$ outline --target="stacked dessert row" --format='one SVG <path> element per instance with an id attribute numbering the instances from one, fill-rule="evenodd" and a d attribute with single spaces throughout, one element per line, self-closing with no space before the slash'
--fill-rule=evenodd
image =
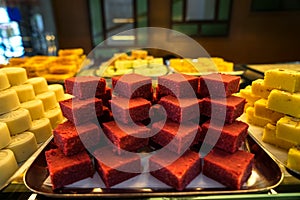
<path id="1" fill-rule="evenodd" d="M 0 177 L 0 184 L 2 184 L 15 172 L 18 167 L 17 163 L 27 160 L 37 149 L 39 144 L 47 140 L 52 134 L 52 129 L 56 127 L 63 119 L 63 117 L 57 100 L 66 98 L 62 85 L 48 85 L 45 78 L 35 77 L 37 78 L 28 78 L 27 74 L 25 69 L 17 67 L 8 67 L 0 69 L 0 149 L 2 149 L 0 152 L 1 156 L 0 163 L 1 172 Z"/>
<path id="2" fill-rule="evenodd" d="M 259 126 L 264 127 L 262 141 L 269 143 L 281 148 L 289 150 L 288 155 L 287 166 L 300 172 L 300 150 L 296 146 L 300 144 L 300 123 L 299 125 L 300 117 L 300 72 L 286 69 L 273 69 L 265 72 L 264 79 L 260 79 L 253 81 L 251 85 L 240 91 L 239 95 L 247 99 L 247 109 L 245 110 L 248 123 Z"/>
<path id="3" fill-rule="evenodd" d="M 101 76 L 106 77 L 120 76 L 120 75 L 132 73 L 137 73 L 141 74 L 147 70 L 149 71 L 147 72 L 157 73 L 166 71 L 166 67 L 164 66 L 164 62 L 163 58 L 159 57 L 154 57 L 148 54 L 148 51 L 144 50 L 132 50 L 130 55 L 129 55 L 125 53 L 118 53 L 114 54 L 114 56 L 106 62 L 102 63 L 99 68 L 99 73 L 100 71 Z"/>
<path id="4" fill-rule="evenodd" d="M 176 72 L 186 74 L 199 74 L 199 72 L 203 72 L 216 71 L 216 70 L 220 72 L 232 72 L 234 64 L 231 62 L 225 61 L 223 58 L 219 57 L 211 57 L 213 58 L 205 57 L 200 57 L 196 59 L 184 58 L 172 58 L 168 61 L 170 61 L 170 67 L 174 69 Z"/>
<path id="5" fill-rule="evenodd" d="M 63 123 L 58 125 L 53 131 L 54 141 L 57 146 L 57 148 L 46 152 L 46 158 L 49 169 L 52 184 L 54 189 L 62 187 L 66 185 L 94 175 L 94 166 L 86 148 L 91 149 L 95 146 L 100 145 L 101 129 L 98 125 L 98 121 L 109 121 L 111 117 L 108 107 L 108 102 L 111 98 L 111 89 L 106 86 L 106 79 L 88 76 L 89 77 L 73 77 L 65 80 L 66 93 L 70 94 L 74 98 L 60 101 L 59 104 L 63 114 L 63 116 L 68 120 Z"/>
<path id="6" fill-rule="evenodd" d="M 27 74 L 29 78 L 36 77 L 44 77 L 48 81 L 59 81 L 64 80 L 67 78 L 72 77 L 80 70 L 82 62 L 85 60 L 86 56 L 82 48 L 75 48 L 71 49 L 58 49 L 58 56 L 54 56 L 36 55 L 31 57 L 13 58 L 9 59 L 9 63 L 4 67 L 20 67 L 26 69 Z"/>
<path id="7" fill-rule="evenodd" d="M 149 157 L 149 171 L 152 176 L 178 190 L 182 190 L 198 175 L 203 171 L 204 175 L 216 180 L 231 188 L 240 189 L 251 174 L 254 155 L 248 152 L 239 150 L 247 135 L 248 125 L 235 119 L 243 113 L 245 103 L 245 99 L 231 95 L 239 90 L 239 77 L 220 74 L 214 74 L 198 77 L 176 74 L 172 74 L 159 77 L 157 87 L 153 87 L 151 78 L 136 74 L 128 74 L 112 78 L 112 89 L 108 88 L 104 78 L 88 77 L 78 77 L 65 80 L 66 92 L 76 96 L 71 99 L 59 102 L 64 116 L 69 120 L 59 126 L 52 131 L 57 148 L 46 152 L 46 156 L 53 188 L 56 189 L 84 178 L 94 176 L 92 159 L 95 159 L 95 169 L 101 177 L 107 187 L 111 187 L 117 184 L 144 172 L 138 152 L 149 148 L 157 153 Z M 195 147 L 203 143 L 214 150 L 206 152 L 197 151 Z M 91 154 L 92 158 L 88 157 L 87 149 Z M 219 117 L 219 113 L 224 113 L 223 118 Z M 204 158 L 203 167 L 200 161 Z M 113 90 L 114 96 L 110 96 Z M 109 117 L 112 112 L 113 116 Z"/>

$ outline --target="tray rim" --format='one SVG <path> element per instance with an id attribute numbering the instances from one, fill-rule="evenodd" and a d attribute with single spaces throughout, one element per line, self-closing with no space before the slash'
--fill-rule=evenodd
<path id="1" fill-rule="evenodd" d="M 182 191 L 177 191 L 173 189 L 154 189 L 148 188 L 126 189 L 118 189 L 120 188 L 112 189 L 104 188 L 104 189 L 108 191 L 102 192 L 103 188 L 85 188 L 77 189 L 80 190 L 87 190 L 92 191 L 96 190 L 96 192 L 90 193 L 49 193 L 34 189 L 29 186 L 26 180 L 27 173 L 34 162 L 52 140 L 48 140 L 46 145 L 44 147 L 39 153 L 39 154 L 31 164 L 26 170 L 23 177 L 23 181 L 26 187 L 33 192 L 37 194 L 43 195 L 48 197 L 61 198 L 71 198 L 78 197 L 82 198 L 89 197 L 117 197 L 121 198 L 136 197 L 173 197 L 177 196 L 179 197 L 201 195 L 214 195 L 219 194 L 217 195 L 224 194 L 222 195 L 231 194 L 241 194 L 258 193 L 271 190 L 276 187 L 282 182 L 284 177 L 284 173 L 282 169 L 276 160 L 264 151 L 259 144 L 258 145 L 271 160 L 275 163 L 278 168 L 281 175 L 277 183 L 270 186 L 265 187 L 261 188 L 251 189 L 231 190 L 231 189 L 224 190 L 224 188 L 201 188 L 189 189 Z M 247 142 L 250 137 L 256 145 L 257 143 L 249 134 L 246 138 Z M 113 189 L 119 192 L 114 193 Z M 70 190 L 73 188 L 68 188 L 66 190 Z M 50 187 L 49 185 L 45 187 Z"/>
<path id="2" fill-rule="evenodd" d="M 297 171 L 292 169 L 288 167 L 287 166 L 286 162 L 284 162 L 282 161 L 264 145 L 261 140 L 259 140 L 248 128 L 248 132 L 251 138 L 266 152 L 269 156 L 270 157 L 280 166 L 281 166 L 286 169 L 287 172 L 294 177 L 300 179 L 300 171 Z M 245 114 L 243 114 L 240 118 L 241 120 L 249 125 L 250 128 L 251 126 L 256 128 L 263 129 L 262 127 L 256 126 L 248 123 L 245 118 Z M 275 146 L 273 147 L 277 149 L 280 148 L 273 145 L 271 146 Z M 288 153 L 288 150 L 286 150 L 286 153 Z M 281 151 L 285 151 L 284 149 Z"/>
<path id="3" fill-rule="evenodd" d="M 51 135 L 46 141 L 38 144 L 38 149 L 25 161 L 20 164 L 17 170 L 1 185 L 0 186 L 0 191 L 4 190 L 9 184 L 17 178 L 23 173 L 25 174 L 25 173 L 30 166 L 34 161 L 36 157 L 40 154 L 51 140 L 52 140 L 53 136 Z"/>

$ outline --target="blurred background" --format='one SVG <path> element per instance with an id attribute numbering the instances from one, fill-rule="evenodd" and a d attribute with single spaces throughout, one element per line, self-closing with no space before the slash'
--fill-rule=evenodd
<path id="1" fill-rule="evenodd" d="M 211 56 L 217 56 L 236 63 L 270 63 L 299 61 L 300 49 L 300 0 L 162 0 L 74 0 L 0 0 L 0 63 L 4 63 L 12 57 L 18 57 L 40 55 L 57 55 L 57 49 L 76 48 L 82 48 L 87 55 L 98 44 L 104 41 L 106 50 L 112 52 L 122 51 L 114 45 L 117 41 L 125 49 L 131 46 L 137 46 L 134 34 L 124 37 L 111 37 L 119 32 L 140 27 L 161 27 L 176 30 L 188 35 L 201 44 Z M 165 56 L 158 50 L 154 50 L 150 53 L 155 56 Z M 142 40 L 138 42 L 148 42 Z"/>

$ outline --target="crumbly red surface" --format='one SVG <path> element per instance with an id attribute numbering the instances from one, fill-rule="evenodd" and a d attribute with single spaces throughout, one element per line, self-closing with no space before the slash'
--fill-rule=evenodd
<path id="1" fill-rule="evenodd" d="M 94 168 L 91 159 L 88 154 L 84 151 L 72 156 L 66 156 L 58 149 L 52 149 L 45 152 L 46 160 L 52 184 L 52 188 L 55 189 L 60 188 L 64 186 L 78 181 L 89 177 L 93 177 L 94 172 Z"/>
<path id="2" fill-rule="evenodd" d="M 120 97 L 116 97 L 111 100 L 111 106 L 112 112 L 114 116 L 114 119 L 123 123 L 128 123 L 131 121 L 130 118 L 135 122 L 139 122 L 149 118 L 149 110 L 151 106 L 151 102 L 143 98 L 137 98 L 131 99 Z"/>
<path id="3" fill-rule="evenodd" d="M 151 139 L 152 141 L 161 146 L 165 146 L 171 151 L 178 154 L 182 154 L 184 152 L 196 143 L 198 143 L 199 139 L 198 134 L 200 133 L 201 129 L 197 123 L 188 122 L 184 124 L 179 124 L 170 120 L 167 120 L 164 124 L 163 121 L 155 122 L 150 129 L 156 133 Z M 167 145 L 171 142 L 171 140 L 173 145 Z"/>
<path id="4" fill-rule="evenodd" d="M 69 120 L 76 125 L 82 124 L 91 121 L 95 121 L 97 120 L 97 116 L 101 116 L 102 112 L 102 100 L 97 98 L 93 98 L 87 99 L 82 100 L 73 98 L 73 99 L 64 100 L 59 102 L 60 107 L 62 111 L 63 116 L 67 118 Z"/>
<path id="5" fill-rule="evenodd" d="M 110 107 L 109 100 L 111 100 L 112 96 L 112 89 L 110 87 L 106 87 L 105 89 L 105 93 L 98 95 L 96 95 L 96 98 L 102 99 L 103 105 L 107 107 Z"/>
<path id="6" fill-rule="evenodd" d="M 72 122 L 68 121 L 58 125 L 53 131 L 54 140 L 59 149 L 67 156 L 75 155 L 76 154 L 80 152 L 85 150 L 87 148 L 92 148 L 92 147 L 97 145 L 100 141 L 100 131 L 99 127 L 95 124 L 89 122 L 81 125 L 75 126 Z"/>
<path id="7" fill-rule="evenodd" d="M 159 94 L 158 97 L 163 96 L 170 95 L 175 96 L 179 98 L 184 97 L 182 98 L 191 97 L 195 97 L 197 93 L 199 81 L 198 77 L 188 75 L 176 74 L 168 74 L 170 75 L 160 76 L 158 78 L 158 90 Z"/>
<path id="8" fill-rule="evenodd" d="M 145 126 L 141 124 L 140 124 L 138 129 L 134 128 L 129 124 L 118 125 L 115 121 L 109 121 L 111 122 L 106 122 L 102 124 L 104 132 L 111 142 L 115 144 L 118 148 L 123 149 L 129 151 L 135 151 L 143 147 L 147 146 L 149 141 L 149 137 L 146 136 L 150 134 L 150 129 Z"/>
<path id="9" fill-rule="evenodd" d="M 66 93 L 71 94 L 80 99 L 94 98 L 105 93 L 106 83 L 105 79 L 93 76 L 80 76 L 76 77 L 72 77 L 65 80 L 65 83 Z"/>
<path id="10" fill-rule="evenodd" d="M 215 97 L 227 97 L 233 94 L 234 93 L 238 92 L 239 88 L 240 78 L 239 76 L 235 76 L 223 74 L 208 74 L 210 75 L 206 75 L 200 76 L 199 93 L 200 97 L 209 97 L 207 96 Z"/>
<path id="11" fill-rule="evenodd" d="M 173 96 L 169 95 L 163 97 L 159 100 L 158 104 L 162 105 L 165 109 L 167 114 L 167 117 L 172 120 L 179 123 L 191 120 L 199 117 L 199 103 L 198 99 L 194 98 L 181 98 L 178 100 L 179 99 Z"/>
<path id="12" fill-rule="evenodd" d="M 111 121 L 113 118 L 112 113 L 108 107 L 104 106 L 103 107 L 103 111 L 101 115 L 101 116 L 98 117 L 98 121 L 99 123 Z"/>
<path id="13" fill-rule="evenodd" d="M 113 89 L 114 93 L 115 93 L 121 96 L 129 98 L 135 98 L 139 97 L 144 98 L 150 100 L 152 100 L 153 93 L 152 88 L 152 78 L 137 74 L 125 74 L 125 75 L 117 77 L 113 77 L 112 80 Z"/>
<path id="14" fill-rule="evenodd" d="M 218 149 L 213 149 L 208 155 L 204 157 L 203 174 L 219 182 L 232 189 L 241 189 L 243 185 L 249 177 L 251 175 L 253 162 L 254 162 L 254 154 L 245 151 L 239 150 L 232 154 Z"/>
<path id="15" fill-rule="evenodd" d="M 209 120 L 201 125 L 202 130 L 200 135 L 200 139 L 202 142 L 205 138 L 205 143 L 209 144 L 214 145 L 219 148 L 230 153 L 233 153 L 239 149 L 244 141 L 245 141 L 246 137 L 248 134 L 247 130 L 248 130 L 249 125 L 243 122 L 239 121 L 234 121 L 233 123 L 229 124 L 225 124 L 221 126 L 216 124 L 211 124 Z M 207 135 L 206 139 L 205 137 L 206 135 Z"/>
<path id="16" fill-rule="evenodd" d="M 140 158 L 137 154 L 128 154 L 124 153 L 121 155 L 116 154 L 111 147 L 107 146 L 94 151 L 93 155 L 95 159 L 96 170 L 102 179 L 105 185 L 109 188 L 117 184 L 136 176 L 140 174 L 142 168 Z"/>
<path id="17" fill-rule="evenodd" d="M 200 156 L 198 153 L 188 150 L 180 157 L 173 162 L 172 164 L 167 164 L 176 157 L 173 156 L 179 156 L 171 152 L 166 152 L 152 156 L 149 161 L 150 174 L 159 180 L 168 185 L 175 188 L 177 190 L 183 190 L 196 176 L 200 174 L 201 170 L 201 161 Z"/>
<path id="18" fill-rule="evenodd" d="M 213 117 L 216 119 L 220 120 L 224 120 L 224 115 L 225 117 L 225 122 L 227 123 L 231 123 L 238 117 L 243 113 L 245 104 L 246 103 L 245 99 L 240 97 L 234 96 L 230 96 L 226 98 L 213 98 L 215 99 L 208 98 L 204 98 L 202 104 L 201 108 L 200 113 L 208 117 L 212 117 L 212 112 L 213 112 L 214 112 Z M 212 110 L 212 106 L 214 110 L 212 111 Z M 222 114 L 217 114 L 220 113 Z"/>

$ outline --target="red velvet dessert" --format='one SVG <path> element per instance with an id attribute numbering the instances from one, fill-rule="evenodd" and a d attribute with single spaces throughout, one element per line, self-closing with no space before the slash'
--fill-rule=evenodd
<path id="1" fill-rule="evenodd" d="M 109 188 L 115 185 L 127 180 L 140 174 L 142 168 L 140 158 L 137 154 L 128 154 L 125 152 L 121 155 L 116 154 L 111 147 L 107 146 L 96 150 L 93 154 L 95 158 L 95 164 L 96 170 L 102 179 L 105 185 Z"/>
<path id="2" fill-rule="evenodd" d="M 214 116 L 216 119 L 223 120 L 225 120 L 221 118 L 226 114 L 225 121 L 227 123 L 231 123 L 238 117 L 242 114 L 244 110 L 244 106 L 246 102 L 244 98 L 239 97 L 235 96 L 230 96 L 226 98 L 214 99 L 208 98 L 204 98 L 202 104 L 200 112 L 203 116 L 204 115 L 211 118 L 212 112 L 214 112 Z M 212 111 L 212 106 L 214 109 L 214 111 Z M 221 113 L 220 115 L 217 113 Z"/>
<path id="3" fill-rule="evenodd" d="M 185 123 L 183 124 L 179 124 L 170 120 L 167 120 L 164 125 L 163 121 L 156 122 L 152 124 L 152 131 L 157 134 L 155 134 L 151 139 L 154 143 L 158 144 L 161 146 L 165 146 L 171 151 L 178 154 L 181 154 L 187 150 L 191 146 L 199 141 L 199 137 L 198 136 L 201 130 L 201 129 L 198 124 L 190 122 Z M 174 138 L 174 142 L 173 145 L 167 145 L 173 140 Z M 180 126 L 180 131 L 179 129 Z"/>
<path id="4" fill-rule="evenodd" d="M 99 127 L 95 124 L 89 122 L 82 125 L 75 126 L 72 122 L 68 121 L 65 122 L 61 124 L 60 124 L 53 130 L 53 134 L 55 143 L 58 147 L 64 154 L 64 155 L 69 156 L 74 155 L 80 152 L 85 150 L 85 148 L 92 148 L 92 147 L 97 145 L 100 141 L 100 131 Z"/>
<path id="5" fill-rule="evenodd" d="M 157 96 L 163 96 L 170 95 L 175 96 L 178 98 L 195 97 L 197 93 L 199 81 L 198 77 L 190 76 L 191 75 L 177 74 L 168 74 L 170 75 L 160 76 L 158 78 L 158 88 L 159 95 Z"/>
<path id="6" fill-rule="evenodd" d="M 112 89 L 108 87 L 105 88 L 105 93 L 98 95 L 96 95 L 96 98 L 102 99 L 102 102 L 104 106 L 109 107 L 110 107 L 109 100 L 113 99 L 112 98 Z"/>
<path id="7" fill-rule="evenodd" d="M 248 133 L 247 131 L 249 126 L 249 125 L 243 122 L 239 121 L 234 121 L 233 123 L 229 124 L 225 124 L 222 126 L 214 124 L 210 124 L 210 120 L 201 125 L 202 129 L 200 139 L 202 142 L 205 139 L 205 143 L 213 145 L 213 144 L 217 147 L 221 149 L 230 153 L 234 153 L 236 151 L 240 148 L 246 137 Z M 209 135 L 205 138 L 206 134 L 208 133 L 208 129 L 209 131 Z M 218 140 L 216 144 L 215 144 L 216 140 L 217 138 Z"/>
<path id="8" fill-rule="evenodd" d="M 106 135 L 112 143 L 120 149 L 123 149 L 129 151 L 135 151 L 143 147 L 147 146 L 149 141 L 149 137 L 147 137 L 150 133 L 150 129 L 149 129 L 145 126 L 140 124 L 138 128 L 135 128 L 129 124 L 130 125 L 120 125 L 121 127 L 114 121 L 109 121 L 111 122 L 106 122 L 102 124 L 103 126 L 103 130 Z"/>
<path id="9" fill-rule="evenodd" d="M 65 80 L 65 83 L 66 93 L 71 94 L 80 99 L 94 98 L 105 93 L 106 83 L 105 79 L 93 76 L 80 76 L 76 77 L 72 77 Z"/>
<path id="10" fill-rule="evenodd" d="M 145 99 L 141 98 L 128 99 L 126 98 L 120 97 L 116 97 L 111 100 L 111 109 L 115 120 L 119 122 L 126 123 L 124 124 L 131 122 L 129 121 L 139 122 L 149 118 L 149 110 L 151 106 L 151 102 Z M 129 119 L 131 118 L 132 120 Z"/>
<path id="11" fill-rule="evenodd" d="M 180 157 L 173 162 L 174 163 L 168 164 L 168 163 L 175 158 L 173 152 L 166 152 L 154 155 L 149 160 L 150 174 L 159 180 L 168 185 L 175 188 L 177 190 L 183 190 L 196 176 L 200 174 L 201 170 L 201 160 L 199 154 L 190 150 L 188 150 Z"/>
<path id="12" fill-rule="evenodd" d="M 200 77 L 200 84 L 199 93 L 200 97 L 205 97 L 209 96 L 214 97 L 227 97 L 233 94 L 234 93 L 238 92 L 239 88 L 240 78 L 239 76 L 235 76 L 223 74 L 210 74 L 208 75 L 204 75 Z"/>
<path id="13" fill-rule="evenodd" d="M 113 91 L 118 95 L 129 98 L 135 98 L 139 97 L 151 100 L 153 95 L 152 86 L 152 78 L 137 74 L 125 74 L 125 75 L 117 77 L 113 77 L 112 79 Z"/>
<path id="14" fill-rule="evenodd" d="M 82 100 L 77 99 L 73 98 L 73 99 L 64 100 L 59 102 L 60 107 L 62 111 L 63 116 L 67 118 L 69 120 L 76 125 L 91 121 L 95 121 L 97 120 L 97 116 L 101 116 L 102 112 L 102 100 L 97 98 L 93 98 Z"/>
<path id="15" fill-rule="evenodd" d="M 241 189 L 243 185 L 251 175 L 253 162 L 254 158 L 254 154 L 244 151 L 239 150 L 232 154 L 218 149 L 213 149 L 208 155 L 204 157 L 203 174 L 210 178 L 211 178 L 219 182 L 232 189 Z"/>
<path id="16" fill-rule="evenodd" d="M 49 172 L 52 185 L 52 188 L 55 189 L 60 188 L 64 186 L 78 181 L 89 177 L 93 177 L 94 173 L 94 168 L 91 159 L 85 150 L 75 155 L 66 157 L 59 149 L 52 149 L 45 152 L 46 160 L 48 167 Z"/>
<path id="17" fill-rule="evenodd" d="M 191 120 L 196 118 L 199 117 L 199 103 L 198 99 L 194 98 L 183 98 L 178 100 L 176 97 L 170 95 L 162 97 L 159 101 L 158 104 L 162 105 L 166 111 L 167 115 L 168 118 L 174 121 L 179 123 Z"/>
<path id="18" fill-rule="evenodd" d="M 109 109 L 108 107 L 104 106 L 103 105 L 103 110 L 101 116 L 98 117 L 98 122 L 102 123 L 103 122 L 107 122 L 112 120 L 113 118 L 112 113 Z"/>

